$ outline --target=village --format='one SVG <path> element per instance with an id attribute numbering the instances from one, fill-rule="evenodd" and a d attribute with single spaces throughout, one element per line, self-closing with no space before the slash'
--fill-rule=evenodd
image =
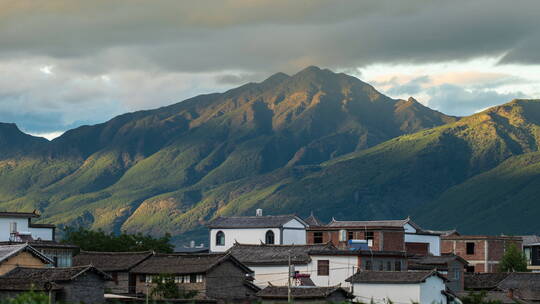
<path id="1" fill-rule="evenodd" d="M 305 219 L 294 215 L 264 215 L 260 208 L 253 216 L 219 217 L 208 223 L 209 247 L 188 246 L 174 253 L 138 252 L 100 252 L 79 250 L 77 246 L 58 242 L 54 225 L 33 223 L 40 215 L 35 212 L 0 212 L 0 299 L 8 299 L 29 291 L 46 293 L 51 302 L 77 303 L 136 302 L 243 303 L 259 302 L 266 303 L 333 303 L 346 302 L 369 303 L 463 303 L 463 298 L 477 292 L 495 303 L 540 303 L 540 236 L 516 236 L 461 235 L 457 230 L 441 231 L 430 230 L 419 226 L 410 218 L 398 220 L 346 221 L 333 219 L 328 223 L 321 222 L 313 213 Z M 527 271 L 500 271 L 499 264 L 510 247 L 518 249 L 527 259 Z M 159 286 L 169 292 L 158 294 L 152 292 Z"/>

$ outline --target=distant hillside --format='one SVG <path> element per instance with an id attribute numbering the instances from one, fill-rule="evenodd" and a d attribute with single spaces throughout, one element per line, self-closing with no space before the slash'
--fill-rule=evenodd
<path id="1" fill-rule="evenodd" d="M 385 96 L 357 78 L 312 66 L 292 76 L 279 73 L 260 83 L 250 83 L 223 93 L 198 96 L 167 107 L 122 115 L 102 124 L 77 128 L 50 142 L 19 134 L 2 130 L 7 125 L 0 125 L 0 140 L 9 140 L 11 154 L 0 158 L 0 209 L 42 210 L 46 221 L 117 231 L 123 230 L 155 233 L 172 232 L 179 241 L 189 237 L 204 237 L 200 226 L 218 214 L 250 214 L 257 208 L 263 207 L 266 213 L 293 212 L 306 215 L 313 211 L 323 218 L 391 218 L 431 214 L 453 188 L 497 167 L 511 157 L 537 151 L 540 101 L 520 100 L 459 120 L 423 106 L 413 99 L 395 100 Z M 454 217 L 448 222 L 457 227 L 476 228 L 461 217 Z M 421 216 L 421 223 L 440 225 L 448 223 Z M 443 201 L 450 211 L 454 202 Z M 518 231 L 523 224 L 507 230 Z"/>

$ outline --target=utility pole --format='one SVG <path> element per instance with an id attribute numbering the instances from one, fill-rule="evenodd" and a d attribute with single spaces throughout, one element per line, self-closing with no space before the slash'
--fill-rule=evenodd
<path id="1" fill-rule="evenodd" d="M 145 283 L 146 291 L 146 304 L 149 304 L 149 285 L 151 285 L 147 282 Z"/>
<path id="2" fill-rule="evenodd" d="M 288 303 L 291 304 L 292 304 L 292 300 L 291 283 L 291 279 L 292 275 L 291 270 L 291 253 L 289 250 L 288 263 Z"/>

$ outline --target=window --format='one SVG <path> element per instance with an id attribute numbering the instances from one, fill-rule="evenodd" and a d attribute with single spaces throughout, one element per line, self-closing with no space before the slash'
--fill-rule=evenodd
<path id="1" fill-rule="evenodd" d="M 460 268 L 454 268 L 453 271 L 453 279 L 456 280 L 460 280 L 461 276 L 461 272 Z"/>
<path id="2" fill-rule="evenodd" d="M 378 265 L 378 269 L 379 271 L 383 271 L 384 269 L 384 263 L 383 261 L 379 261 Z"/>
<path id="3" fill-rule="evenodd" d="M 115 285 L 118 285 L 118 273 L 116 272 L 112 272 L 112 280 L 114 281 Z"/>
<path id="4" fill-rule="evenodd" d="M 374 234 L 372 231 L 368 231 L 366 232 L 365 233 L 365 240 L 367 240 L 368 246 L 371 247 L 373 246 Z"/>
<path id="5" fill-rule="evenodd" d="M 466 245 L 466 254 L 469 255 L 474 255 L 475 253 L 475 243 L 473 242 L 467 242 Z"/>
<path id="6" fill-rule="evenodd" d="M 197 281 L 197 275 L 195 274 L 191 274 L 189 277 L 189 283 L 196 283 Z"/>
<path id="7" fill-rule="evenodd" d="M 146 276 L 144 275 L 139 275 L 139 282 L 143 283 L 146 282 Z"/>
<path id="8" fill-rule="evenodd" d="M 225 244 L 225 236 L 224 232 L 220 231 L 216 233 L 216 246 L 224 246 Z"/>
<path id="9" fill-rule="evenodd" d="M 475 268 L 474 265 L 469 265 L 471 266 L 466 266 L 466 271 L 469 273 L 473 273 L 475 272 Z"/>
<path id="10" fill-rule="evenodd" d="M 329 260 L 318 260 L 317 263 L 317 275 L 322 276 L 328 276 L 329 274 Z"/>
<path id="11" fill-rule="evenodd" d="M 401 261 L 395 261 L 395 271 L 401 271 Z"/>
<path id="12" fill-rule="evenodd" d="M 201 274 L 197 274 L 196 278 L 196 282 L 198 283 L 202 283 L 203 281 L 203 275 Z"/>
<path id="13" fill-rule="evenodd" d="M 354 232 L 352 231 L 348 231 L 347 234 L 347 239 L 349 240 L 353 240 L 354 238 Z"/>
<path id="14" fill-rule="evenodd" d="M 386 271 L 392 271 L 392 265 L 391 261 L 387 261 L 386 266 Z"/>
<path id="15" fill-rule="evenodd" d="M 314 242 L 315 244 L 319 244 L 323 243 L 323 232 L 314 232 L 313 234 L 314 238 Z"/>
<path id="16" fill-rule="evenodd" d="M 274 232 L 270 230 L 266 232 L 265 239 L 265 243 L 268 244 L 275 244 Z"/>
<path id="17" fill-rule="evenodd" d="M 346 241 L 346 235 L 347 231 L 345 230 L 340 230 L 339 233 L 339 241 L 342 242 Z"/>
<path id="18" fill-rule="evenodd" d="M 372 261 L 370 260 L 366 260 L 365 263 L 365 270 L 368 271 L 372 270 Z"/>

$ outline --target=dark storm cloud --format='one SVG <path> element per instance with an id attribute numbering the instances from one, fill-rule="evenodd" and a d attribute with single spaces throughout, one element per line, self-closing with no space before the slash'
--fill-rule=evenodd
<path id="1" fill-rule="evenodd" d="M 493 1 L 489 0 L 469 1 L 315 1 L 225 1 L 217 3 L 213 1 L 52 1 L 42 2 L 22 0 L 0 5 L 0 52 L 5 56 L 26 55 L 43 55 L 66 59 L 82 57 L 92 58 L 93 66 L 86 64 L 87 69 L 132 68 L 136 66 L 181 71 L 212 71 L 230 69 L 253 71 L 282 71 L 291 72 L 310 64 L 332 67 L 361 66 L 377 62 L 432 62 L 465 59 L 481 56 L 504 56 L 504 62 L 540 62 L 538 51 L 540 25 L 537 16 L 540 6 L 539 1 Z M 73 63 L 85 69 L 85 64 L 78 61 Z"/>

